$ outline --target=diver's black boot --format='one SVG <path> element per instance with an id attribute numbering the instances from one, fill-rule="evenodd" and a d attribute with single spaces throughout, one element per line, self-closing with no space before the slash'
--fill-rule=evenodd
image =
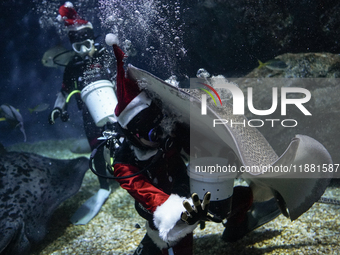
<path id="1" fill-rule="evenodd" d="M 148 235 L 149 234 L 146 234 L 135 251 L 133 255 L 162 255 L 162 251 L 157 246 Z"/>
<path id="2" fill-rule="evenodd" d="M 222 240 L 229 242 L 233 242 L 243 237 L 247 232 L 248 219 L 247 218 L 247 211 L 251 208 L 253 201 L 253 196 L 251 188 L 242 186 L 237 186 L 233 188 L 232 205 L 232 209 L 230 215 L 227 219 L 226 225 L 224 223 L 225 229 L 222 236 Z"/>
<path id="3" fill-rule="evenodd" d="M 237 214 L 229 218 L 225 225 L 225 229 L 222 236 L 222 240 L 229 242 L 234 242 L 240 239 L 253 230 L 272 220 L 281 214 L 280 210 L 278 206 L 275 197 L 269 200 L 264 202 L 256 202 L 252 204 L 250 209 L 244 213 Z"/>

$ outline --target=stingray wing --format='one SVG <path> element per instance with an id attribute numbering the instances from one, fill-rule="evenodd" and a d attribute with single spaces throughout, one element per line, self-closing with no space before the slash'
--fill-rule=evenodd
<path id="1" fill-rule="evenodd" d="M 272 164 L 273 169 L 284 169 L 281 167 L 286 167 L 286 172 L 269 172 L 256 176 L 246 173 L 242 176 L 249 179 L 257 185 L 262 186 L 269 187 L 278 201 L 283 214 L 293 220 L 297 218 L 311 207 L 315 202 L 319 200 L 329 183 L 334 173 L 327 171 L 323 171 L 321 166 L 328 166 L 332 164 L 332 159 L 328 152 L 322 144 L 310 137 L 302 135 L 297 135 L 292 140 L 288 148 L 278 160 Z M 310 169 L 313 165 L 315 170 Z"/>
<path id="2" fill-rule="evenodd" d="M 88 169 L 88 159 L 84 157 L 70 160 L 62 160 L 47 158 L 36 154 L 30 153 L 9 152 L 1 156 L 0 161 L 0 209 L 0 224 L 1 230 L 0 251 L 4 250 L 9 251 L 21 251 L 19 252 L 12 252 L 9 254 L 25 254 L 30 248 L 30 244 L 40 242 L 46 234 L 46 228 L 48 221 L 55 210 L 61 203 L 76 193 L 80 187 L 85 173 Z"/>

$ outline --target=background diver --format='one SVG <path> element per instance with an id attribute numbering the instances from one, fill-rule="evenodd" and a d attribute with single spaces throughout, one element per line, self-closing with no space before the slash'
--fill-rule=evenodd
<path id="1" fill-rule="evenodd" d="M 101 136 L 105 128 L 97 126 L 92 117 L 86 104 L 83 102 L 79 92 L 85 87 L 93 82 L 100 80 L 106 80 L 111 82 L 113 74 L 105 61 L 105 48 L 94 42 L 94 36 L 93 27 L 90 22 L 80 18 L 80 17 L 74 8 L 72 3 L 67 2 L 59 8 L 59 13 L 58 20 L 64 22 L 72 48 L 75 53 L 73 57 L 68 63 L 64 71 L 61 91 L 57 94 L 57 98 L 53 109 L 49 116 L 49 123 L 53 125 L 59 116 L 63 122 L 68 121 L 69 117 L 67 110 L 67 102 L 74 93 L 78 107 L 82 112 L 83 122 L 86 136 L 92 150 L 97 146 L 98 142 L 97 138 Z M 100 188 L 97 193 L 85 202 L 71 218 L 71 222 L 75 224 L 85 224 L 91 220 L 99 211 L 102 205 L 106 200 L 110 193 L 110 187 L 107 179 L 99 177 Z M 106 169 L 105 160 L 102 153 L 97 153 L 93 161 L 98 172 L 105 173 Z"/>

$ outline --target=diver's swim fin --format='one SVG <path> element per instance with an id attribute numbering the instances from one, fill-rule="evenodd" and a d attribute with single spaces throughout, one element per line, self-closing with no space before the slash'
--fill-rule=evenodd
<path id="1" fill-rule="evenodd" d="M 105 201 L 106 201 L 111 191 L 112 190 L 100 189 L 99 189 L 97 193 L 91 197 L 82 205 L 78 209 L 73 215 L 70 220 L 74 225 L 85 225 L 97 215 Z"/>

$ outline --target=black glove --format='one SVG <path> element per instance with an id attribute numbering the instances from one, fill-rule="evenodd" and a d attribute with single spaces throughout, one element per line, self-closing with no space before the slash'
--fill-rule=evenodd
<path id="1" fill-rule="evenodd" d="M 204 195 L 202 205 L 199 198 L 197 194 L 195 193 L 192 194 L 192 198 L 194 206 L 191 206 L 189 202 L 187 200 L 183 201 L 183 206 L 185 207 L 186 211 L 182 212 L 181 217 L 182 220 L 188 224 L 191 225 L 195 224 L 196 222 L 203 221 L 212 221 L 218 223 L 222 222 L 222 220 L 209 213 L 208 210 L 211 194 L 212 193 L 208 192 Z"/>
<path id="2" fill-rule="evenodd" d="M 69 119 L 69 115 L 67 111 L 63 111 L 60 117 L 63 122 L 67 122 Z"/>
<path id="3" fill-rule="evenodd" d="M 68 121 L 69 117 L 68 113 L 66 112 L 68 111 L 64 111 L 64 112 L 58 107 L 57 107 L 53 109 L 49 116 L 49 120 L 48 120 L 50 124 L 54 124 L 55 123 L 55 119 L 57 119 L 60 115 L 61 120 L 64 122 Z"/>
<path id="4" fill-rule="evenodd" d="M 136 157 L 132 149 L 131 148 L 129 143 L 125 140 L 124 141 L 119 147 L 115 149 L 114 154 L 114 164 L 120 163 L 121 164 L 127 164 L 137 166 L 136 161 Z"/>

